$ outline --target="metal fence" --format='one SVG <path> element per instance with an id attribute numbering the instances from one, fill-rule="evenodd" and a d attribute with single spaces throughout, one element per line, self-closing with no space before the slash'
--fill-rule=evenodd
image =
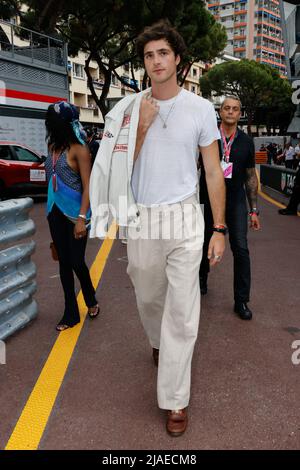
<path id="1" fill-rule="evenodd" d="M 65 44 L 60 40 L 4 21 L 0 19 L 0 55 L 4 58 L 17 59 L 18 57 L 27 62 L 46 66 L 50 68 L 54 66 L 62 67 L 66 67 L 67 61 L 67 53 Z"/>
<path id="2" fill-rule="evenodd" d="M 4 339 L 23 327 L 34 318 L 37 316 L 37 304 L 33 299 L 33 295 L 36 291 L 36 268 L 34 264 L 31 260 L 31 256 L 34 252 L 35 248 L 35 242 L 31 240 L 30 242 L 15 245 L 2 249 L 6 245 L 19 241 L 34 234 L 35 230 L 35 226 L 33 221 L 29 219 L 29 212 L 33 205 L 33 200 L 29 198 L 18 199 L 5 201 L 0 202 L 0 316 L 0 340 Z"/>

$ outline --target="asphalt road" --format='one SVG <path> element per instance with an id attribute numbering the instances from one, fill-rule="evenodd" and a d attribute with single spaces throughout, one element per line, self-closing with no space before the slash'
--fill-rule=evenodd
<path id="1" fill-rule="evenodd" d="M 189 412 L 189 427 L 181 438 L 170 438 L 165 431 L 165 413 L 158 409 L 156 399 L 156 369 L 152 363 L 151 352 L 138 317 L 133 289 L 126 273 L 126 246 L 115 241 L 97 291 L 102 311 L 96 320 L 86 319 L 63 383 L 39 445 L 40 449 L 300 449 L 300 408 L 298 404 L 300 385 L 300 365 L 292 364 L 292 342 L 300 339 L 300 217 L 280 217 L 275 206 L 263 200 L 260 203 L 263 228 L 260 233 L 248 233 L 252 264 L 252 293 L 250 305 L 255 315 L 251 322 L 242 321 L 233 313 L 232 256 L 228 246 L 223 262 L 210 274 L 208 295 L 203 298 L 198 340 L 194 354 L 192 373 L 192 391 Z M 39 306 L 39 317 L 24 329 L 7 339 L 7 364 L 0 367 L 0 449 L 5 447 L 54 344 L 58 335 L 54 327 L 62 315 L 63 299 L 56 263 L 51 260 L 49 250 L 50 239 L 43 202 L 36 202 L 31 213 L 37 228 L 35 239 L 37 246 L 34 258 L 38 271 L 38 291 L 35 297 Z M 87 261 L 91 265 L 101 245 L 100 240 L 90 240 L 87 251 Z"/>

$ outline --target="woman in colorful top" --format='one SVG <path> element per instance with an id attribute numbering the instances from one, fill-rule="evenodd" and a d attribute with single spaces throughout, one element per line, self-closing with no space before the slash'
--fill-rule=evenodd
<path id="1" fill-rule="evenodd" d="M 85 261 L 85 252 L 87 240 L 87 228 L 90 216 L 89 201 L 89 182 L 91 167 L 91 157 L 85 142 L 84 132 L 78 120 L 79 116 L 76 107 L 66 102 L 61 101 L 50 105 L 47 111 L 45 123 L 47 132 L 48 156 L 45 164 L 48 183 L 47 216 L 51 234 L 58 256 L 61 282 L 63 287 L 65 299 L 65 307 L 64 314 L 56 328 L 60 332 L 75 325 L 80 322 L 80 316 L 74 288 L 74 271 L 80 282 L 85 302 L 88 308 L 89 317 L 96 317 L 100 312 L 99 306 L 95 297 L 95 293 Z"/>

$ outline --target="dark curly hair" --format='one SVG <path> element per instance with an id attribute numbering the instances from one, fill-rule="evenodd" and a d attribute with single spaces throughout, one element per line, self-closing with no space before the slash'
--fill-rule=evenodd
<path id="1" fill-rule="evenodd" d="M 80 143 L 77 138 L 74 132 L 70 122 L 63 119 L 54 109 L 54 104 L 51 104 L 48 108 L 45 118 L 46 134 L 46 140 L 49 147 L 51 147 L 55 150 L 63 149 L 64 150 L 70 148 L 71 144 L 76 144 Z"/>
<path id="2" fill-rule="evenodd" d="M 166 18 L 157 22 L 150 26 L 146 27 L 138 37 L 136 41 L 136 46 L 138 55 L 141 60 L 144 61 L 144 49 L 147 43 L 154 40 L 158 40 L 163 39 L 167 41 L 176 56 L 179 55 L 182 61 L 186 51 L 186 46 L 184 41 L 182 37 Z"/>

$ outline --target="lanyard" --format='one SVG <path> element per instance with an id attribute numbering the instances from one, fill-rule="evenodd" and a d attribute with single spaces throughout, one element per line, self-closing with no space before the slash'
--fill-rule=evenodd
<path id="1" fill-rule="evenodd" d="M 223 127 L 221 124 L 220 128 L 222 140 L 221 142 L 222 144 L 223 158 L 226 162 L 227 164 L 229 161 L 231 148 L 234 140 L 237 134 L 237 132 L 233 133 L 227 143 L 226 138 L 224 132 Z"/>

